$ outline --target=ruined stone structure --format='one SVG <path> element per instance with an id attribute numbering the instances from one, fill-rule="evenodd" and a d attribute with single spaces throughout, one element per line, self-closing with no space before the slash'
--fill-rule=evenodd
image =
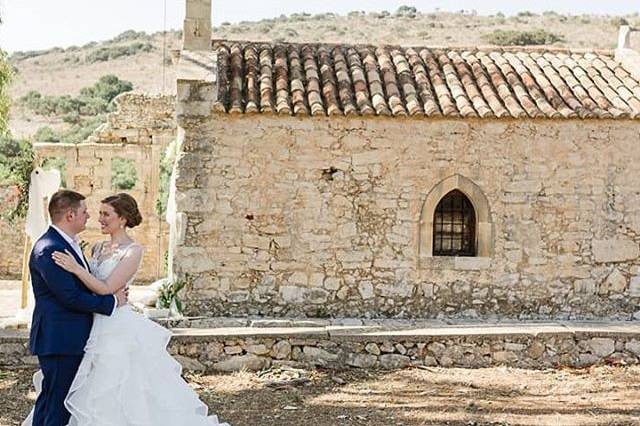
<path id="1" fill-rule="evenodd" d="M 67 144 L 39 143 L 34 146 L 40 161 L 60 159 L 64 160 L 63 176 L 66 186 L 80 192 L 86 196 L 91 217 L 87 231 L 80 237 L 90 243 L 104 239 L 97 221 L 100 200 L 120 190 L 112 188 L 112 163 L 113 159 L 129 160 L 135 165 L 137 180 L 132 189 L 126 191 L 136 198 L 143 216 L 142 224 L 132 230 L 132 236 L 145 247 L 142 267 L 138 275 L 139 281 L 152 281 L 165 275 L 164 266 L 168 240 L 168 227 L 163 216 L 159 217 L 156 211 L 159 187 L 159 165 L 168 144 L 175 139 L 174 98 L 165 96 L 153 96 L 129 92 L 116 97 L 116 111 L 108 115 L 107 122 L 95 131 L 93 135 L 83 144 Z"/>
<path id="2" fill-rule="evenodd" d="M 181 53 L 178 83 L 177 114 L 181 155 L 176 166 L 176 199 L 171 261 L 174 276 L 187 281 L 186 304 L 189 314 L 290 316 L 529 318 L 632 318 L 640 300 L 640 149 L 640 76 L 633 74 L 634 49 L 625 44 L 616 52 L 521 49 L 471 50 L 333 45 L 215 42 L 211 50 L 189 40 L 196 32 L 185 31 L 185 50 Z M 196 9 L 207 0 L 187 1 L 187 16 Z"/>

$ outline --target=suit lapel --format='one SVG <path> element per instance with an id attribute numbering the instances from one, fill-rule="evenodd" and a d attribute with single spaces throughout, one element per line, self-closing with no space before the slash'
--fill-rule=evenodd
<path id="1" fill-rule="evenodd" d="M 85 258 L 83 253 L 83 258 L 81 259 L 76 252 L 76 251 L 67 241 L 55 228 L 51 227 L 50 226 L 50 231 L 52 231 L 58 240 L 65 246 L 69 249 L 69 251 L 79 264 L 83 266 L 83 268 L 86 264 L 88 269 L 88 261 L 87 263 Z"/>
<path id="2" fill-rule="evenodd" d="M 81 247 L 82 256 L 88 271 L 91 273 L 91 270 L 90 265 L 84 254 L 84 250 L 83 252 Z"/>

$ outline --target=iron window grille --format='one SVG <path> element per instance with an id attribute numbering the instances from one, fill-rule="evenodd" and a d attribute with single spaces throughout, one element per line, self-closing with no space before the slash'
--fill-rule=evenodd
<path id="1" fill-rule="evenodd" d="M 453 190 L 443 197 L 436 207 L 433 224 L 434 228 L 433 233 L 433 256 L 476 256 L 475 231 L 476 226 L 475 211 L 469 199 L 463 193 L 458 190 Z"/>

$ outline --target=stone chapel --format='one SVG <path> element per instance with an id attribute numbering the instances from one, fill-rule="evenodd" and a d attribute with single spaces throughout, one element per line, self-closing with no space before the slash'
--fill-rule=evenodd
<path id="1" fill-rule="evenodd" d="M 176 108 L 180 155 L 175 167 L 173 216 L 169 260 L 174 278 L 186 281 L 185 300 L 188 314 L 392 318 L 629 319 L 640 314 L 640 56 L 628 27 L 622 27 L 618 49 L 606 51 L 535 48 L 451 48 L 246 42 L 211 40 L 211 0 L 187 0 L 183 49 L 180 53 Z"/>

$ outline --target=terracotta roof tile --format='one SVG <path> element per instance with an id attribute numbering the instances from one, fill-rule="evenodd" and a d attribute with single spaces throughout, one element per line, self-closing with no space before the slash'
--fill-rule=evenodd
<path id="1" fill-rule="evenodd" d="M 258 54 L 255 46 L 248 46 L 244 51 L 245 75 L 246 95 L 245 93 L 246 98 L 245 113 L 254 113 L 259 111 L 260 100 L 259 97 L 259 63 Z"/>
<path id="2" fill-rule="evenodd" d="M 346 45 L 214 41 L 213 45 L 218 57 L 218 99 L 214 106 L 215 111 L 233 113 L 273 113 L 291 115 L 356 115 L 480 117 L 585 118 L 640 118 L 640 83 L 608 53 L 525 48 L 473 49 Z"/>
<path id="3" fill-rule="evenodd" d="M 260 66 L 259 89 L 260 91 L 260 112 L 274 112 L 273 97 L 273 59 L 271 46 L 267 45 L 260 46 L 259 62 Z"/>
<path id="4" fill-rule="evenodd" d="M 290 77 L 291 99 L 293 106 L 293 113 L 297 115 L 305 115 L 309 114 L 308 102 L 307 101 L 304 70 L 302 65 L 302 61 L 299 53 L 297 49 L 289 47 L 288 51 L 288 55 L 290 66 Z"/>
<path id="5" fill-rule="evenodd" d="M 244 65 L 243 61 L 244 55 L 241 46 L 235 44 L 231 46 L 230 55 L 231 77 L 229 87 L 230 104 L 229 113 L 240 113 L 244 112 L 243 81 L 243 73 Z"/>
<path id="6" fill-rule="evenodd" d="M 415 80 L 417 92 L 421 102 L 424 113 L 428 116 L 438 116 L 442 115 L 441 111 L 424 63 L 418 54 L 414 49 L 410 48 L 406 50 L 407 60 L 411 67 L 410 72 Z"/>

